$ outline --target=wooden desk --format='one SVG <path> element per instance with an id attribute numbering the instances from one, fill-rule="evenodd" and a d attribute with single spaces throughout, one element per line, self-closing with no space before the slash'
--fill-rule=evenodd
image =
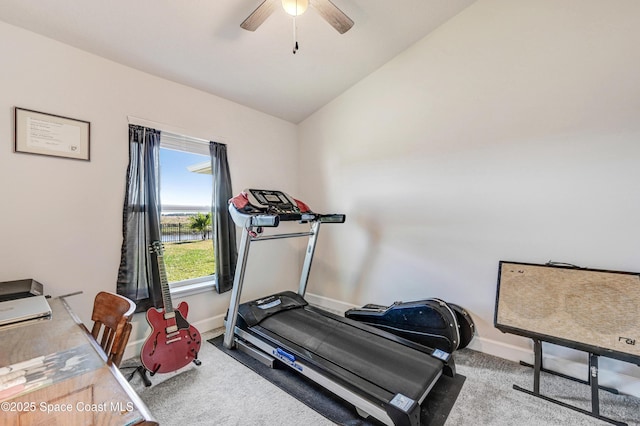
<path id="1" fill-rule="evenodd" d="M 0 419 L 2 424 L 21 425 L 157 425 L 144 403 L 133 390 L 117 368 L 106 364 L 106 357 L 87 330 L 62 299 L 48 299 L 52 310 L 52 319 L 6 328 L 0 328 Z"/>

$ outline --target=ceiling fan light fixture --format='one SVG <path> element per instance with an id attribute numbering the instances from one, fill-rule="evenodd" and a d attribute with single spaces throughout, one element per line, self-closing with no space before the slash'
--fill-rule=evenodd
<path id="1" fill-rule="evenodd" d="M 308 7 L 308 0 L 282 0 L 282 5 L 285 11 L 290 15 L 295 17 L 300 15 L 305 12 Z"/>

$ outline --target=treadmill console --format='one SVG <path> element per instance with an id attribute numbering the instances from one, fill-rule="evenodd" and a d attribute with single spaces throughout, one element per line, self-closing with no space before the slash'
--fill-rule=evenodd
<path id="1" fill-rule="evenodd" d="M 333 214 L 323 215 L 314 213 L 306 204 L 281 191 L 275 190 L 253 189 L 246 189 L 230 200 L 229 210 L 235 223 L 242 227 L 277 227 L 280 221 L 287 221 L 341 223 L 345 222 L 345 214 Z"/>
<path id="2" fill-rule="evenodd" d="M 282 213 L 286 214 L 297 213 L 301 211 L 295 200 L 282 191 L 272 190 L 250 189 L 246 190 L 249 203 L 255 207 L 264 209 L 267 212 Z"/>

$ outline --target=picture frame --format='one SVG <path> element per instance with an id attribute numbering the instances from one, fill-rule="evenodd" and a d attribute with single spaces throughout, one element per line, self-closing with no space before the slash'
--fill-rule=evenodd
<path id="1" fill-rule="evenodd" d="M 90 161 L 90 122 L 62 116 L 21 108 L 15 106 L 15 127 L 14 152 L 66 158 L 78 160 Z"/>

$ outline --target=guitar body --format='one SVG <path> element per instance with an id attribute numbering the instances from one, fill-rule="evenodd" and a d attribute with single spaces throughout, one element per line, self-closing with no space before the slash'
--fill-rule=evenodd
<path id="1" fill-rule="evenodd" d="M 146 318 L 152 329 L 151 333 L 143 345 L 141 352 L 141 361 L 143 365 L 151 374 L 173 372 L 196 360 L 201 344 L 201 338 L 197 329 L 186 321 L 189 306 L 183 300 L 172 313 L 167 314 L 164 309 L 151 308 L 147 311 Z"/>

